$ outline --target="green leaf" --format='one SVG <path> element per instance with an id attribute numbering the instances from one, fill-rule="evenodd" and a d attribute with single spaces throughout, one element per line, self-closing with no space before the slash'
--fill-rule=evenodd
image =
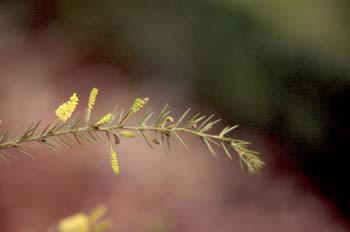
<path id="1" fill-rule="evenodd" d="M 150 109 L 148 109 L 145 114 L 143 118 L 141 120 L 139 124 L 141 126 L 142 126 L 146 125 L 147 121 L 152 117 L 153 113 L 154 112 L 150 112 L 149 113 Z"/>
<path id="2" fill-rule="evenodd" d="M 14 147 L 16 148 L 16 149 L 24 154 L 30 158 L 34 159 L 32 158 L 35 158 L 28 152 L 21 147 L 21 146 L 18 145 Z"/>
<path id="3" fill-rule="evenodd" d="M 197 129 L 197 131 L 199 131 L 211 120 L 214 116 L 214 114 L 211 115 L 205 119 Z"/>
<path id="4" fill-rule="evenodd" d="M 49 124 L 48 124 L 41 133 L 41 137 L 42 136 L 46 134 L 46 132 L 51 125 Z"/>
<path id="5" fill-rule="evenodd" d="M 178 134 L 177 132 L 173 131 L 173 133 L 177 139 L 181 142 L 186 149 L 190 152 L 190 150 L 188 146 L 187 146 L 183 140 Z"/>
<path id="6" fill-rule="evenodd" d="M 202 140 L 210 152 L 213 156 L 216 156 L 216 152 L 215 151 L 212 147 L 210 143 L 207 138 L 202 138 Z"/>
<path id="7" fill-rule="evenodd" d="M 165 117 L 169 115 L 171 111 L 168 110 L 168 108 L 169 108 L 167 104 L 166 104 L 161 111 L 159 115 L 156 120 L 152 123 L 152 126 L 159 126 L 162 122 Z"/>
<path id="8" fill-rule="evenodd" d="M 121 109 L 119 116 L 119 119 L 118 124 L 120 124 L 121 123 L 123 119 L 124 109 Z"/>
<path id="9" fill-rule="evenodd" d="M 228 157 L 232 160 L 232 157 L 227 147 L 224 143 L 225 142 L 221 142 L 221 145 L 225 152 Z"/>
<path id="10" fill-rule="evenodd" d="M 147 144 L 148 144 L 151 149 L 154 149 L 151 143 L 147 137 L 147 135 L 144 131 L 140 130 L 139 132 L 146 143 Z"/>
<path id="11" fill-rule="evenodd" d="M 4 142 L 5 141 L 6 141 L 8 135 L 10 131 L 11 130 L 7 130 L 2 136 L 0 143 L 0 144 Z"/>
<path id="12" fill-rule="evenodd" d="M 200 130 L 198 130 L 202 133 L 205 132 L 209 130 L 216 124 L 220 121 L 222 120 L 220 119 L 218 119 L 214 121 L 209 123 Z"/>
<path id="13" fill-rule="evenodd" d="M 177 122 L 175 126 L 176 128 L 179 127 L 179 126 L 184 119 L 188 114 L 190 112 L 191 108 L 188 108 L 183 114 Z"/>
<path id="14" fill-rule="evenodd" d="M 65 141 L 62 136 L 57 136 L 57 137 L 62 143 L 62 145 L 63 143 L 66 147 L 71 148 L 73 147 L 68 143 L 70 142 Z"/>
<path id="15" fill-rule="evenodd" d="M 118 116 L 119 114 L 119 112 L 117 112 L 118 107 L 116 105 L 114 109 L 112 112 L 112 116 L 110 120 L 108 121 L 107 126 L 108 127 L 110 127 Z"/>
<path id="16" fill-rule="evenodd" d="M 100 139 L 100 141 L 101 141 L 105 144 L 108 142 L 100 135 L 98 131 L 95 131 L 95 133 L 98 139 Z"/>
<path id="17" fill-rule="evenodd" d="M 77 142 L 81 145 L 83 145 L 81 141 L 78 139 L 78 135 L 74 132 L 72 133 Z"/>
<path id="18" fill-rule="evenodd" d="M 164 146 L 164 143 L 162 142 L 164 142 L 162 137 L 161 139 L 161 136 L 158 134 L 160 133 L 156 133 L 157 138 L 159 142 L 159 144 L 163 153 L 166 154 L 166 150 Z"/>
<path id="19" fill-rule="evenodd" d="M 7 158 L 6 155 L 5 155 L 1 153 L 0 154 L 0 159 L 1 159 L 7 163 L 11 163 L 10 162 Z"/>
<path id="20" fill-rule="evenodd" d="M 88 133 L 93 140 L 96 141 L 96 138 L 95 138 L 90 130 L 88 130 Z"/>

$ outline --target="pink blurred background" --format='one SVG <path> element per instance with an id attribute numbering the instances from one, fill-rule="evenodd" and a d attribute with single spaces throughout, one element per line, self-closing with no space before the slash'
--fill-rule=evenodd
<path id="1" fill-rule="evenodd" d="M 222 154 L 220 159 L 213 158 L 197 139 L 185 136 L 193 152 L 189 153 L 174 140 L 172 144 L 172 152 L 165 156 L 161 153 L 160 149 L 150 150 L 140 138 L 131 139 L 119 146 L 118 150 L 121 173 L 116 178 L 110 170 L 108 146 L 98 143 L 94 144 L 76 145 L 74 149 L 60 148 L 56 154 L 36 144 L 31 150 L 35 157 L 34 161 L 15 152 L 16 158 L 9 164 L 0 161 L 0 232 L 25 232 L 44 231 L 62 218 L 77 212 L 86 211 L 101 203 L 107 206 L 116 231 L 141 232 L 153 227 L 165 227 L 156 231 L 174 231 L 189 232 L 200 231 L 231 232 L 271 231 L 302 232 L 316 231 L 329 232 L 346 231 L 345 222 L 341 221 L 330 204 L 313 190 L 309 181 L 302 173 L 287 174 L 286 170 L 293 168 L 293 159 L 280 159 L 286 151 L 283 147 L 279 147 L 271 138 L 264 138 L 255 131 L 246 129 L 243 126 L 233 134 L 252 141 L 254 149 L 259 150 L 267 164 L 260 176 L 251 176 L 240 170 L 238 160 L 230 161 Z M 169 85 L 166 80 L 134 84 L 120 66 L 100 59 L 95 59 L 93 55 L 82 55 L 60 36 L 32 36 L 8 33 L 8 39 L 0 38 L 0 110 L 1 130 L 18 127 L 17 131 L 21 131 L 33 121 L 41 120 L 46 123 L 55 120 L 54 109 L 76 91 L 80 98 L 79 113 L 83 112 L 90 89 L 97 86 L 100 90 L 94 115 L 98 117 L 113 109 L 115 105 L 125 108 L 129 107 L 135 98 L 148 96 L 152 99 L 149 105 L 157 112 L 165 102 L 170 104 L 175 118 L 190 106 L 196 111 L 215 112 L 213 108 L 207 106 L 192 97 L 190 83 L 182 83 L 177 86 Z"/>

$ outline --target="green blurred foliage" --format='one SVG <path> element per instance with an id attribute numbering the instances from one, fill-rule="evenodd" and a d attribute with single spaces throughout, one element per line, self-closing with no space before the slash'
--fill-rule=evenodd
<path id="1" fill-rule="evenodd" d="M 167 73 L 176 72 L 182 74 L 171 78 L 194 79 L 197 84 L 199 94 L 242 121 L 248 122 L 255 126 L 268 127 L 278 120 L 290 132 L 311 142 L 319 142 L 326 127 L 325 122 L 328 116 L 321 102 L 329 93 L 349 85 L 350 73 L 349 59 L 350 49 L 350 31 L 349 2 L 345 0 L 291 1 L 270 0 L 262 1 L 236 0 L 207 0 L 151 1 L 83 0 L 72 1 L 53 1 L 57 13 L 46 28 L 49 33 L 56 32 L 64 34 L 67 39 L 74 42 L 80 49 L 88 52 L 99 49 L 112 58 L 127 65 L 134 76 L 142 78 L 143 66 L 152 65 L 161 71 L 165 79 Z M 28 6 L 30 14 L 26 13 L 29 18 L 38 13 Z"/>

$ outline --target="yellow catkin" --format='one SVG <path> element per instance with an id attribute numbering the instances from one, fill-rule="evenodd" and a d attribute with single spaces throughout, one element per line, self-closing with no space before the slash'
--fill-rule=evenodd
<path id="1" fill-rule="evenodd" d="M 90 112 L 93 108 L 96 100 L 97 95 L 99 90 L 97 88 L 93 88 L 90 93 L 88 104 L 88 109 Z"/>
<path id="2" fill-rule="evenodd" d="M 119 135 L 122 137 L 131 137 L 129 138 L 135 137 L 135 134 L 133 132 L 129 131 L 123 131 L 119 132 Z"/>
<path id="3" fill-rule="evenodd" d="M 103 205 L 99 205 L 97 206 L 93 209 L 89 215 L 89 219 L 91 223 L 94 223 L 98 221 L 106 214 L 107 210 L 107 208 Z"/>
<path id="4" fill-rule="evenodd" d="M 63 121 L 64 122 L 68 120 L 72 115 L 75 109 L 78 104 L 78 97 L 76 93 L 72 93 L 74 94 L 70 97 L 70 100 L 62 104 L 56 109 L 55 113 L 59 120 Z"/>
<path id="5" fill-rule="evenodd" d="M 95 123 L 94 125 L 97 126 L 101 125 L 110 121 L 112 117 L 112 114 L 110 113 L 108 113 Z"/>
<path id="6" fill-rule="evenodd" d="M 118 161 L 116 152 L 113 149 L 111 144 L 110 148 L 110 152 L 111 166 L 112 170 L 114 174 L 114 175 L 118 175 L 119 173 L 119 163 Z"/>
<path id="7" fill-rule="evenodd" d="M 134 113 L 138 112 L 149 100 L 149 98 L 143 98 L 145 99 L 137 98 L 134 103 L 132 107 L 131 108 L 131 112 Z"/>
<path id="8" fill-rule="evenodd" d="M 61 232 L 89 232 L 90 230 L 90 223 L 88 218 L 85 214 L 79 213 L 67 218 L 66 218 L 59 222 L 58 227 L 58 231 Z"/>

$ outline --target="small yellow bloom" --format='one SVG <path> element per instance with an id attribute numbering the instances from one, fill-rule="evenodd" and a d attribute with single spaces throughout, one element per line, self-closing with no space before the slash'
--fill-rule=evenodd
<path id="1" fill-rule="evenodd" d="M 165 120 L 170 122 L 174 122 L 174 120 L 172 116 L 167 116 Z"/>
<path id="2" fill-rule="evenodd" d="M 173 117 L 169 116 L 167 116 L 163 122 L 162 124 L 162 128 L 164 128 L 165 127 L 167 122 L 174 122 L 174 121 Z M 171 126 L 167 126 L 170 127 L 175 126 L 173 125 L 169 125 Z"/>
<path id="3" fill-rule="evenodd" d="M 101 125 L 110 121 L 112 117 L 112 115 L 113 114 L 109 113 L 104 116 L 98 121 L 93 125 L 97 126 Z"/>
<path id="4" fill-rule="evenodd" d="M 75 109 L 78 104 L 78 97 L 76 93 L 72 93 L 74 94 L 70 97 L 70 100 L 62 104 L 56 109 L 55 113 L 58 118 L 62 121 L 64 122 L 68 120 L 72 115 Z"/>
<path id="5" fill-rule="evenodd" d="M 97 88 L 93 88 L 90 93 L 88 104 L 88 110 L 92 111 L 91 110 L 93 109 L 96 99 L 98 93 L 98 89 Z"/>
<path id="6" fill-rule="evenodd" d="M 67 218 L 66 218 L 59 222 L 58 229 L 59 232 L 89 232 L 90 230 L 90 223 L 88 218 L 85 214 L 79 213 Z"/>
<path id="7" fill-rule="evenodd" d="M 134 113 L 138 112 L 149 100 L 149 98 L 143 98 L 145 99 L 137 98 L 134 103 L 132 107 L 131 108 L 131 112 Z"/>
<path id="8" fill-rule="evenodd" d="M 114 174 L 114 175 L 118 175 L 119 173 L 119 163 L 117 158 L 117 154 L 115 152 L 112 147 L 112 144 L 110 147 L 110 152 L 111 166 L 112 170 Z"/>
<path id="9" fill-rule="evenodd" d="M 119 135 L 122 137 L 131 137 L 129 138 L 135 137 L 135 134 L 133 132 L 129 131 L 123 131 L 119 132 Z"/>

